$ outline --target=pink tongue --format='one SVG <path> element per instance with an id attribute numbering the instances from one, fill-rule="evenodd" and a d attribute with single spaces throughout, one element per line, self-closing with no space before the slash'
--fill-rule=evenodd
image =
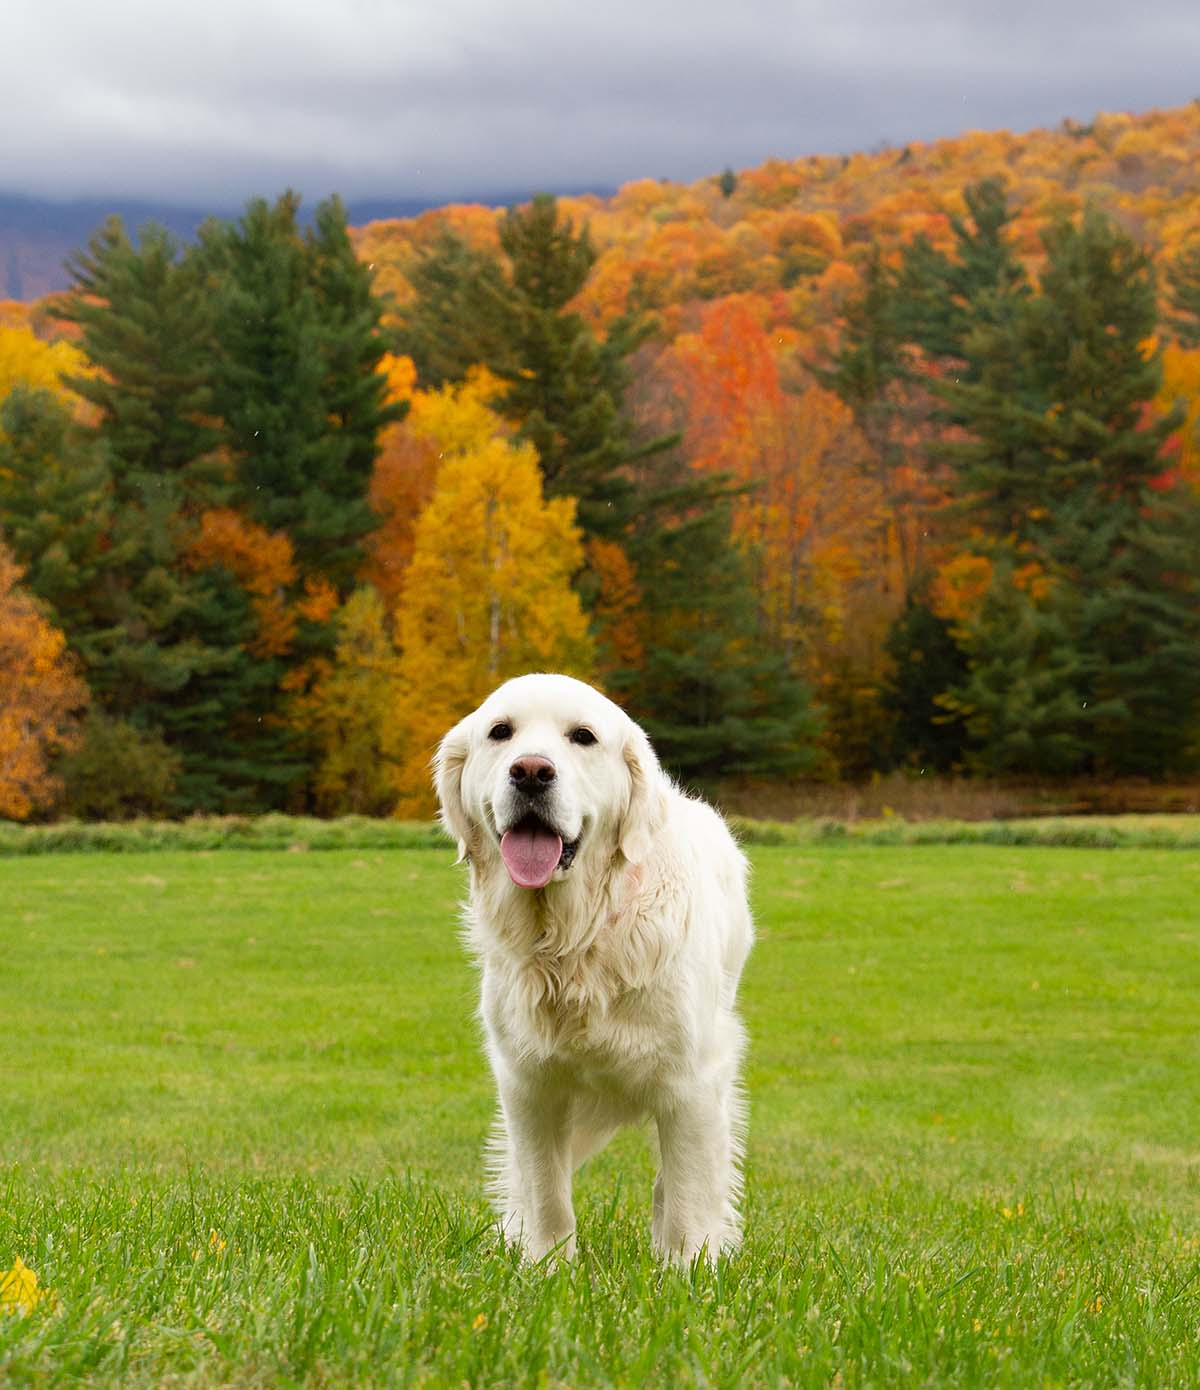
<path id="1" fill-rule="evenodd" d="M 550 880 L 557 866 L 562 853 L 562 839 L 546 827 L 539 826 L 521 826 L 508 830 L 501 839 L 501 854 L 513 882 L 519 887 L 534 889 L 544 887 Z"/>

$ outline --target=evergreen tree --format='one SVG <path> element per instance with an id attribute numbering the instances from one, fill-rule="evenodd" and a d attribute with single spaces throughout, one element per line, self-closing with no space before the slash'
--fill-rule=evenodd
<path id="1" fill-rule="evenodd" d="M 17 386 L 0 405 L 0 531 L 25 573 L 24 585 L 53 610 L 58 625 L 70 636 L 76 650 L 90 665 L 96 661 L 95 642 L 104 637 L 98 600 L 123 557 L 111 548 L 113 482 L 108 453 L 102 442 L 74 437 L 70 413 L 64 403 L 48 391 Z"/>
<path id="2" fill-rule="evenodd" d="M 430 389 L 463 379 L 471 367 L 482 363 L 494 371 L 499 363 L 510 361 L 512 331 L 510 289 L 497 256 L 474 248 L 453 232 L 443 231 L 415 262 L 407 274 L 414 297 L 399 310 L 400 326 L 395 335 L 395 349 L 413 359 L 421 384 Z"/>
<path id="3" fill-rule="evenodd" d="M 214 409 L 222 423 L 222 438 L 236 469 L 235 498 L 257 524 L 289 533 L 303 573 L 324 575 L 343 594 L 351 589 L 361 561 L 361 540 L 375 522 L 366 497 L 381 428 L 403 412 L 385 403 L 386 384 L 376 369 L 387 347 L 379 328 L 382 306 L 371 290 L 369 269 L 354 258 L 340 201 L 320 204 L 313 229 L 304 234 L 298 223 L 299 197 L 287 192 L 273 204 L 253 199 L 237 224 L 209 223 L 196 258 L 215 298 L 217 353 L 214 377 Z"/>
<path id="4" fill-rule="evenodd" d="M 97 409 L 98 422 L 93 430 L 119 465 L 114 472 L 117 500 L 136 499 L 149 492 L 172 492 L 182 497 L 209 493 L 219 476 L 211 458 L 218 439 L 212 420 L 212 318 L 209 297 L 195 265 L 181 257 L 171 235 L 153 224 L 142 230 L 139 246 L 133 246 L 119 218 L 112 216 L 90 240 L 88 249 L 67 261 L 74 289 L 55 304 L 59 316 L 80 326 L 82 346 L 89 360 L 102 369 L 97 375 L 67 375 L 66 384 Z"/>
<path id="5" fill-rule="evenodd" d="M 547 497 L 574 497 L 582 532 L 602 545 L 617 544 L 633 566 L 638 591 L 641 662 L 608 672 L 607 685 L 646 722 L 668 763 L 686 775 L 704 780 L 741 774 L 772 775 L 808 765 L 813 756 L 814 717 L 806 689 L 761 639 L 748 564 L 731 537 L 730 492 L 724 480 L 697 476 L 671 449 L 673 435 L 636 440 L 623 408 L 632 355 L 652 325 L 633 313 L 613 323 L 602 340 L 570 305 L 584 286 L 596 258 L 589 235 L 562 217 L 554 199 L 544 195 L 506 217 L 500 231 L 503 263 L 445 236 L 420 260 L 412 276 L 417 298 L 405 308 L 398 344 L 429 377 L 464 375 L 468 366 L 481 361 L 507 388 L 495 406 L 535 448 Z M 600 576 L 588 569 L 576 577 L 585 599 L 595 599 Z"/>
<path id="6" fill-rule="evenodd" d="M 980 613 L 961 636 L 970 663 L 966 678 L 940 696 L 940 702 L 951 715 L 961 718 L 972 741 L 968 760 L 975 770 L 994 777 L 1024 772 L 1063 776 L 1086 769 L 1091 749 L 1090 729 L 1100 711 L 1088 701 L 1090 662 L 1078 644 L 1078 595 L 1064 586 L 1040 602 L 1015 582 L 1011 567 L 1000 567 Z"/>
<path id="7" fill-rule="evenodd" d="M 629 377 L 628 358 L 651 330 L 648 322 L 631 315 L 615 322 L 601 341 L 580 314 L 567 307 L 584 285 L 596 258 L 588 233 L 561 217 L 555 198 L 539 194 L 527 208 L 511 210 L 500 227 L 503 264 L 449 236 L 442 237 L 414 269 L 415 300 L 405 310 L 397 346 L 412 355 L 420 373 L 431 381 L 464 375 L 469 364 L 483 363 L 507 388 L 496 406 L 537 450 L 547 495 L 576 497 L 580 523 L 586 535 L 614 540 L 648 503 L 629 480 L 629 467 L 645 454 L 661 451 L 671 440 L 657 438 L 636 450 L 621 409 Z"/>
<path id="8" fill-rule="evenodd" d="M 1180 251 L 1168 268 L 1167 275 L 1170 287 L 1170 303 L 1172 312 L 1168 317 L 1168 323 L 1180 343 L 1187 348 L 1200 348 L 1200 237 L 1195 237 Z"/>
<path id="9" fill-rule="evenodd" d="M 896 282 L 892 313 L 896 332 L 901 341 L 914 343 L 933 359 L 954 359 L 959 379 L 977 380 L 983 365 L 972 350 L 972 337 L 979 328 L 995 327 L 1007 321 L 1029 291 L 1027 275 L 1006 234 L 1013 217 L 1000 180 L 986 180 L 963 191 L 970 220 L 955 216 L 950 219 L 954 240 L 953 256 L 935 248 L 923 233 L 906 247 Z"/>
<path id="10" fill-rule="evenodd" d="M 1062 221 L 1044 234 L 1048 260 L 1037 295 L 1028 296 L 1009 320 L 976 331 L 974 348 L 982 362 L 978 381 L 946 386 L 945 397 L 974 438 L 949 452 L 973 517 L 986 531 L 1053 561 L 1060 547 L 1062 509 L 1082 495 L 1104 501 L 1138 495 L 1164 472 L 1163 444 L 1178 424 L 1177 412 L 1153 422 L 1146 413 L 1161 384 L 1161 354 L 1143 350 L 1156 322 L 1155 287 L 1149 260 L 1126 235 L 1098 211 L 1090 208 L 1078 226 Z"/>
<path id="11" fill-rule="evenodd" d="M 953 634 L 952 627 L 917 596 L 910 594 L 903 611 L 891 627 L 884 647 L 893 667 L 883 692 L 883 708 L 890 717 L 894 761 L 947 773 L 964 762 L 966 741 L 961 719 L 946 708 L 941 696 L 967 678 L 967 656 Z"/>
<path id="12" fill-rule="evenodd" d="M 232 482 L 215 449 L 210 376 L 213 328 L 210 301 L 195 261 L 179 259 L 168 236 L 153 227 L 144 232 L 136 249 L 113 219 L 74 262 L 75 290 L 59 306 L 64 316 L 81 324 L 84 347 L 100 373 L 69 382 L 96 410 L 94 425 L 68 429 L 63 420 L 27 412 L 9 447 L 42 452 L 46 476 L 83 508 L 86 497 L 105 487 L 92 522 L 104 521 L 100 543 L 85 517 L 65 533 L 63 544 L 76 546 L 74 577 L 67 563 L 38 568 L 41 582 L 79 656 L 101 711 L 152 740 L 159 738 L 181 759 L 175 810 L 235 808 L 279 800 L 293 767 L 282 770 L 277 752 L 261 734 L 273 702 L 279 669 L 250 653 L 254 615 L 247 595 L 226 570 L 190 564 L 188 548 L 201 513 L 227 496 Z"/>
<path id="13" fill-rule="evenodd" d="M 731 496 L 711 496 L 703 506 L 693 505 L 685 482 L 669 517 L 665 502 L 626 538 L 626 546 L 641 579 L 643 597 L 638 621 L 644 656 L 641 665 L 612 673 L 608 687 L 646 725 L 665 764 L 684 779 L 702 785 L 739 776 L 776 778 L 799 774 L 815 765 L 819 722 L 807 686 L 794 675 L 785 656 L 762 639 L 748 558 L 731 541 Z"/>
<path id="14" fill-rule="evenodd" d="M 972 438 L 951 451 L 969 515 L 1013 564 L 1040 567 L 1053 593 L 1061 662 L 1073 672 L 1072 696 L 1088 711 L 1085 746 L 1096 770 L 1163 772 L 1177 759 L 1184 728 L 1193 727 L 1200 711 L 1200 673 L 1196 659 L 1200 550 L 1194 546 L 1198 501 L 1187 491 L 1161 492 L 1165 442 L 1178 423 L 1178 411 L 1155 420 L 1148 411 L 1161 385 L 1160 352 L 1145 350 L 1156 326 L 1155 282 L 1148 260 L 1123 232 L 1096 210 L 1088 210 L 1078 225 L 1062 222 L 1045 233 L 1047 262 L 1038 291 L 1024 300 L 1011 320 L 976 330 L 972 344 L 982 364 L 978 381 L 947 389 L 946 396 Z M 1006 663 L 977 644 L 975 665 L 991 664 L 1000 690 Z M 1025 699 L 1017 666 L 1011 662 L 1013 700 Z M 992 630 L 1003 648 L 1005 615 Z"/>

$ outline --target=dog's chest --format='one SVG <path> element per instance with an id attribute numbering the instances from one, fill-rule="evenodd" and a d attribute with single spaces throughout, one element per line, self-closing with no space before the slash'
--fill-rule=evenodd
<path id="1" fill-rule="evenodd" d="M 519 1052 L 562 1065 L 594 1082 L 623 1086 L 644 1084 L 647 1072 L 657 1067 L 672 1026 L 668 1010 L 653 990 L 629 988 L 603 959 L 603 953 L 593 953 L 569 962 L 529 962 L 520 972 L 522 978 L 518 987 L 505 989 L 499 994 L 506 1030 Z"/>

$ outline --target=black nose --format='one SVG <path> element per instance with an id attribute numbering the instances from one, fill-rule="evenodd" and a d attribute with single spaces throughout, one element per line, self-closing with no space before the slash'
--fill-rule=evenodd
<path id="1" fill-rule="evenodd" d="M 556 779 L 556 767 L 548 758 L 536 755 L 525 755 L 515 760 L 510 767 L 510 781 L 516 789 L 530 795 L 542 794 Z"/>

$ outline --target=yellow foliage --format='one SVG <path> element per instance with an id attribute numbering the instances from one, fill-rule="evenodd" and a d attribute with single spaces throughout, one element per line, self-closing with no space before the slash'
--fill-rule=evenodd
<path id="1" fill-rule="evenodd" d="M 503 389 L 502 383 L 483 366 L 471 368 L 464 382 L 449 383 L 440 389 L 414 392 L 405 425 L 416 437 L 433 442 L 443 455 L 462 454 L 486 445 L 505 427 L 490 406 Z"/>
<path id="2" fill-rule="evenodd" d="M 528 445 L 515 446 L 495 432 L 478 446 L 446 457 L 438 474 L 434 496 L 416 524 L 413 555 L 397 616 L 402 689 L 393 730 L 400 815 L 427 815 L 434 809 L 427 765 L 444 730 L 504 679 L 529 670 L 561 670 L 587 676 L 592 657 L 586 619 L 570 579 L 584 559 L 573 499 L 544 499 L 536 452 Z"/>
<path id="3" fill-rule="evenodd" d="M 1173 457 L 1180 473 L 1195 487 L 1200 488 L 1200 348 L 1187 349 L 1175 343 L 1166 343 L 1162 353 L 1163 382 L 1156 404 L 1165 412 L 1179 400 L 1187 413 L 1177 435 L 1178 447 Z"/>
<path id="4" fill-rule="evenodd" d="M 383 601 L 375 590 L 367 586 L 353 593 L 337 615 L 337 636 L 333 659 L 320 670 L 310 690 L 296 697 L 289 710 L 289 724 L 304 729 L 316 749 L 317 761 L 314 785 L 318 809 L 324 814 L 383 814 L 390 810 L 395 798 L 393 770 L 388 766 L 389 735 L 400 693 L 398 655 L 392 642 Z"/>
<path id="5" fill-rule="evenodd" d="M 87 375 L 94 371 L 87 357 L 77 346 L 63 339 L 47 343 L 36 336 L 27 326 L 0 326 L 0 402 L 18 385 L 48 390 L 65 399 L 75 399 L 61 380 L 62 374 Z"/>

